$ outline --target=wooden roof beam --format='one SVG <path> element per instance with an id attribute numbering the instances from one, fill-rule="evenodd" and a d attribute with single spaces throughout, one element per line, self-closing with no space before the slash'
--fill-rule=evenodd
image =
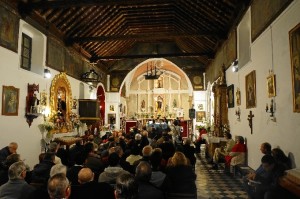
<path id="1" fill-rule="evenodd" d="M 177 0 L 142 0 L 144 1 L 138 0 L 121 0 L 123 1 L 117 0 L 112 0 L 108 1 L 106 0 L 84 0 L 86 1 L 78 0 L 59 0 L 53 1 L 55 0 L 49 1 L 44 1 L 40 0 L 42 1 L 28 3 L 28 6 L 33 9 L 48 9 L 61 8 L 76 7 L 80 7 L 101 6 L 120 6 L 118 5 L 127 6 L 137 5 L 154 4 L 168 4 L 173 3 Z"/>
<path id="2" fill-rule="evenodd" d="M 214 53 L 212 52 L 203 52 L 201 53 L 180 53 L 162 54 L 153 54 L 135 55 L 121 55 L 103 56 L 92 56 L 90 59 L 91 62 L 95 62 L 98 60 L 114 60 L 129 59 L 148 58 L 158 58 L 177 57 L 196 57 L 205 56 L 209 58 L 209 59 L 213 59 L 214 57 Z"/>
<path id="3" fill-rule="evenodd" d="M 200 32 L 196 33 L 185 33 L 155 34 L 149 34 L 129 35 L 115 35 L 105 36 L 85 37 L 80 37 L 68 38 L 66 41 L 66 45 L 70 45 L 74 43 L 95 42 L 111 41 L 120 40 L 131 40 L 142 41 L 149 40 L 170 39 L 175 39 L 189 37 L 216 37 L 219 39 L 226 39 L 226 35 L 220 34 L 221 33 L 209 32 Z"/>

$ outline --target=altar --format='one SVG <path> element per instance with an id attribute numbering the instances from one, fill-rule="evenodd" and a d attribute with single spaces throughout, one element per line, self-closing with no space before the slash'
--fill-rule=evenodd
<path id="1" fill-rule="evenodd" d="M 221 137 L 209 136 L 206 134 L 202 134 L 201 137 L 206 140 L 207 155 L 212 158 L 215 150 L 217 148 L 224 147 L 226 144 L 226 139 L 225 137 Z"/>

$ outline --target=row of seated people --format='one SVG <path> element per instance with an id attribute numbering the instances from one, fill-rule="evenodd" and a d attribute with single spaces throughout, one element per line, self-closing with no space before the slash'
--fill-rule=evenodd
<path id="1" fill-rule="evenodd" d="M 266 142 L 261 144 L 260 150 L 263 155 L 260 166 L 254 171 L 249 170 L 250 172 L 243 177 L 243 181 L 244 187 L 246 191 L 251 199 L 258 199 L 295 198 L 295 196 L 291 193 L 279 186 L 279 182 L 280 178 L 284 176 L 286 170 L 291 169 L 291 161 L 284 153 L 280 148 L 272 148 L 270 143 Z M 213 168 L 216 169 L 218 168 L 218 163 L 223 160 L 226 166 L 232 168 L 237 165 L 245 165 L 247 151 L 245 146 L 243 137 L 239 136 L 238 135 L 235 145 L 230 133 L 225 134 L 226 141 L 227 139 L 226 145 L 223 149 L 219 148 L 216 148 L 213 158 Z"/>
<path id="2" fill-rule="evenodd" d="M 148 163 L 140 168 L 150 167 L 145 171 L 151 171 L 150 180 L 145 183 L 154 187 L 157 192 L 150 191 L 150 193 L 166 193 L 179 193 L 196 195 L 196 189 L 195 182 L 196 176 L 191 165 L 194 160 L 189 160 L 181 151 L 190 151 L 193 157 L 194 149 L 187 144 L 190 144 L 189 139 L 183 146 L 176 148 L 169 135 L 165 134 L 157 140 L 152 142 L 153 147 L 147 144 L 141 152 L 139 144 L 140 136 L 133 135 L 131 139 L 126 139 L 114 137 L 109 139 L 104 148 L 99 154 L 95 153 L 94 143 L 88 142 L 83 146 L 78 143 L 68 151 L 75 154 L 73 160 L 75 164 L 72 166 L 69 165 L 65 175 L 72 184 L 73 190 L 79 190 L 82 184 L 79 178 L 80 171 L 84 168 L 89 168 L 93 174 L 93 183 L 99 184 L 104 183 L 113 188 L 116 183 L 116 178 L 123 174 L 135 175 L 135 179 L 138 179 L 138 165 L 141 163 Z M 54 165 L 62 165 L 63 159 L 59 160 L 57 152 L 59 146 L 55 143 L 51 143 L 49 149 L 49 153 L 42 154 L 40 157 L 40 163 L 35 166 L 32 171 L 27 171 L 26 181 L 32 185 L 38 187 L 35 192 L 36 196 L 33 198 L 49 198 L 46 190 L 46 186 L 49 179 L 54 174 L 50 172 Z M 20 162 L 20 154 L 15 153 L 7 156 L 6 167 L 6 174 L 9 173 L 9 169 L 14 162 Z M 0 187 L 0 198 L 6 184 L 10 184 L 10 180 Z M 77 194 L 71 194 L 70 198 L 82 198 L 75 192 Z M 91 194 L 90 197 L 86 196 L 85 198 L 97 198 L 97 194 Z M 142 189 L 141 180 L 136 180 L 139 188 Z M 147 198 L 148 195 L 139 198 Z M 124 151 L 122 145 L 126 146 Z M 147 180 L 149 176 L 142 179 Z M 86 194 L 85 190 L 80 192 Z M 25 198 L 23 193 L 21 198 Z M 180 151 L 175 153 L 176 149 Z M 3 172 L 5 169 L 1 169 Z"/>

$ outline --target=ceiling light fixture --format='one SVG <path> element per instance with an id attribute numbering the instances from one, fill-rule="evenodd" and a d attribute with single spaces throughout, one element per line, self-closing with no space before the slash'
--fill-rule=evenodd
<path id="1" fill-rule="evenodd" d="M 83 81 L 89 84 L 90 85 L 92 85 L 94 83 L 100 82 L 100 79 L 98 74 L 96 73 L 94 69 L 91 69 L 91 70 L 82 74 L 81 79 Z"/>
<path id="2" fill-rule="evenodd" d="M 160 70 L 161 66 L 160 64 L 158 67 L 158 63 L 156 60 L 153 64 L 153 62 L 150 62 L 150 68 L 147 62 L 147 70 L 145 75 L 144 76 L 146 80 L 154 80 L 158 79 L 163 72 Z"/>
<path id="3" fill-rule="evenodd" d="M 51 78 L 51 74 L 50 70 L 46 68 L 45 70 L 44 68 L 44 77 L 48 79 Z"/>

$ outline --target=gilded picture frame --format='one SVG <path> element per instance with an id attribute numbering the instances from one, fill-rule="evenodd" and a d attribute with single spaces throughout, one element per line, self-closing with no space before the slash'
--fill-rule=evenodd
<path id="1" fill-rule="evenodd" d="M 292 81 L 293 101 L 293 111 L 299 113 L 300 111 L 300 22 L 299 24 L 289 31 L 290 50 L 291 64 Z"/>
<path id="2" fill-rule="evenodd" d="M 268 96 L 269 98 L 277 96 L 276 95 L 276 81 L 275 76 L 274 74 L 270 74 L 267 78 L 267 90 Z"/>
<path id="3" fill-rule="evenodd" d="M 254 69 L 253 71 L 246 75 L 245 79 L 245 83 L 246 99 L 246 107 L 247 109 L 251 108 L 255 108 L 256 106 L 256 73 Z"/>
<path id="4" fill-rule="evenodd" d="M 2 115 L 11 116 L 16 116 L 18 115 L 19 101 L 19 88 L 16 88 L 12 86 L 4 86 L 3 84 L 2 91 Z"/>
<path id="5" fill-rule="evenodd" d="M 206 116 L 206 112 L 204 111 L 196 111 L 196 122 L 203 122 L 201 121 L 205 120 Z"/>

